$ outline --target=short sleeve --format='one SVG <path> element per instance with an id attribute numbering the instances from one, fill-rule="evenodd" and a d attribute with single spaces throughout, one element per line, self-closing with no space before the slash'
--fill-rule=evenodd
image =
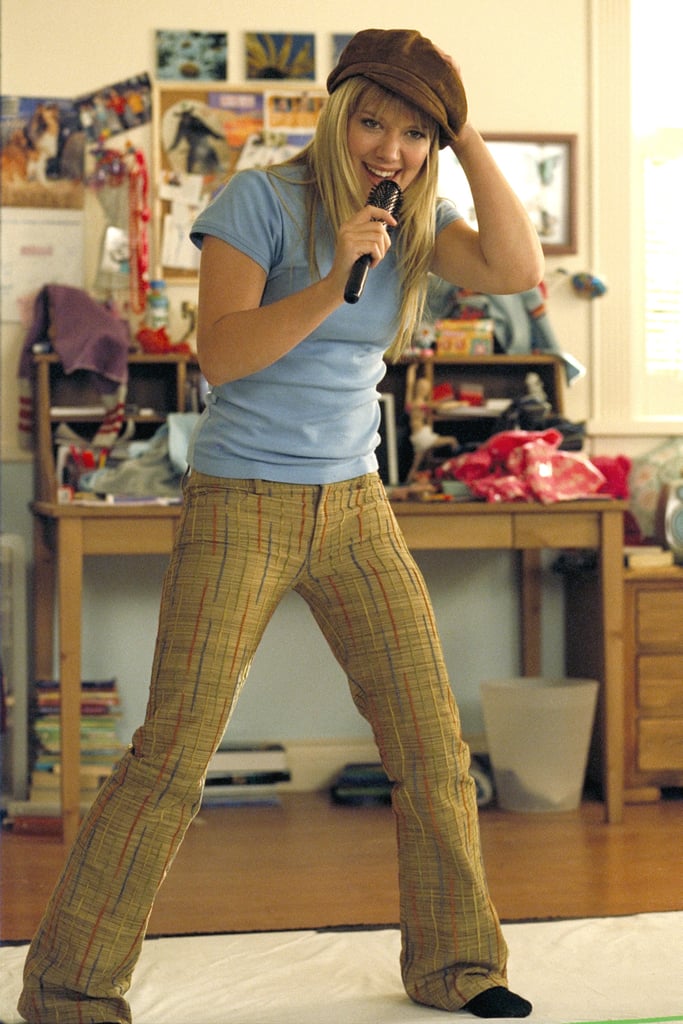
<path id="1" fill-rule="evenodd" d="M 440 198 L 437 203 L 436 216 L 436 234 L 438 234 L 446 227 L 450 224 L 463 218 L 462 217 L 452 200 L 444 198 Z"/>
<path id="2" fill-rule="evenodd" d="M 205 235 L 215 236 L 233 246 L 255 261 L 267 272 L 282 259 L 283 215 L 281 202 L 267 175 L 260 171 L 247 170 L 239 173 L 222 189 L 198 216 L 190 232 L 191 241 L 200 249 Z"/>

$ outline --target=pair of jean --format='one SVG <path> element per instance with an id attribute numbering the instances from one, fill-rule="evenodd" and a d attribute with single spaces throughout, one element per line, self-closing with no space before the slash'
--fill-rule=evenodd
<path id="1" fill-rule="evenodd" d="M 379 478 L 374 474 L 339 483 L 318 486 L 221 479 L 193 472 L 187 481 L 179 529 L 164 583 L 146 719 L 84 820 L 27 957 L 19 1012 L 33 1024 L 78 1024 L 132 1019 L 126 995 L 141 947 L 155 895 L 200 804 L 206 767 L 224 732 L 264 630 L 284 593 L 294 590 L 304 598 L 348 679 L 353 701 L 372 728 L 384 768 L 394 784 L 392 798 L 397 830 L 402 943 L 401 968 L 406 991 L 415 1001 L 454 1011 L 485 989 L 506 983 L 506 946 L 489 896 L 481 859 L 475 787 L 425 583 L 406 546 Z"/>

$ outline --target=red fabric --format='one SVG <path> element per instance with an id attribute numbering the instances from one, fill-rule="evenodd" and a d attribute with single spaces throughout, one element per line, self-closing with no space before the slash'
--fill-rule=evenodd
<path id="1" fill-rule="evenodd" d="M 475 451 L 451 459 L 442 466 L 438 475 L 442 478 L 450 476 L 466 483 L 474 495 L 489 501 L 538 501 L 546 503 L 587 497 L 598 492 L 605 482 L 605 478 L 598 468 L 583 454 L 558 450 L 563 436 L 553 428 L 540 432 L 516 430 L 497 433 Z"/>
<path id="2" fill-rule="evenodd" d="M 617 499 L 626 499 L 630 498 L 629 481 L 629 475 L 631 468 L 631 461 L 625 454 L 615 456 L 593 456 L 591 460 L 602 473 L 605 478 L 605 482 L 601 488 L 599 493 L 606 493 Z"/>
<path id="3" fill-rule="evenodd" d="M 136 334 L 136 339 L 145 353 L 152 354 L 163 354 L 173 352 L 181 352 L 188 353 L 191 351 L 188 344 L 184 342 L 173 344 L 165 328 L 154 329 L 146 327 L 142 327 Z"/>

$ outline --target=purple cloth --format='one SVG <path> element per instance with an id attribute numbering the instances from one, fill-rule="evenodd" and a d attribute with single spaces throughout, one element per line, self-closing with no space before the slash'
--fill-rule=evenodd
<path id="1" fill-rule="evenodd" d="M 20 360 L 19 377 L 28 378 L 31 372 L 32 347 L 37 343 L 47 341 L 60 359 L 66 375 L 78 370 L 89 371 L 96 375 L 96 384 L 102 392 L 111 392 L 128 381 L 128 356 L 130 337 L 128 325 L 81 289 L 60 285 L 47 285 L 41 289 L 35 300 L 33 320 L 28 330 Z"/>

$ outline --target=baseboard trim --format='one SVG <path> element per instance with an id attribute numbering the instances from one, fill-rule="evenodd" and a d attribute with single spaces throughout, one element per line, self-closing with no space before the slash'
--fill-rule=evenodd
<path id="1" fill-rule="evenodd" d="M 378 762 L 380 757 L 373 739 L 329 739 L 325 740 L 285 741 L 288 764 L 291 775 L 291 782 L 278 784 L 278 792 L 305 792 L 325 789 L 329 787 L 338 773 L 347 763 Z"/>
<path id="2" fill-rule="evenodd" d="M 305 792 L 327 789 L 345 765 L 350 763 L 379 762 L 379 755 L 374 739 L 337 739 L 288 741 L 284 741 L 291 778 L 291 782 L 278 784 L 278 792 Z M 473 736 L 468 739 L 472 753 L 484 753 L 486 749 L 485 737 L 481 736 Z"/>

